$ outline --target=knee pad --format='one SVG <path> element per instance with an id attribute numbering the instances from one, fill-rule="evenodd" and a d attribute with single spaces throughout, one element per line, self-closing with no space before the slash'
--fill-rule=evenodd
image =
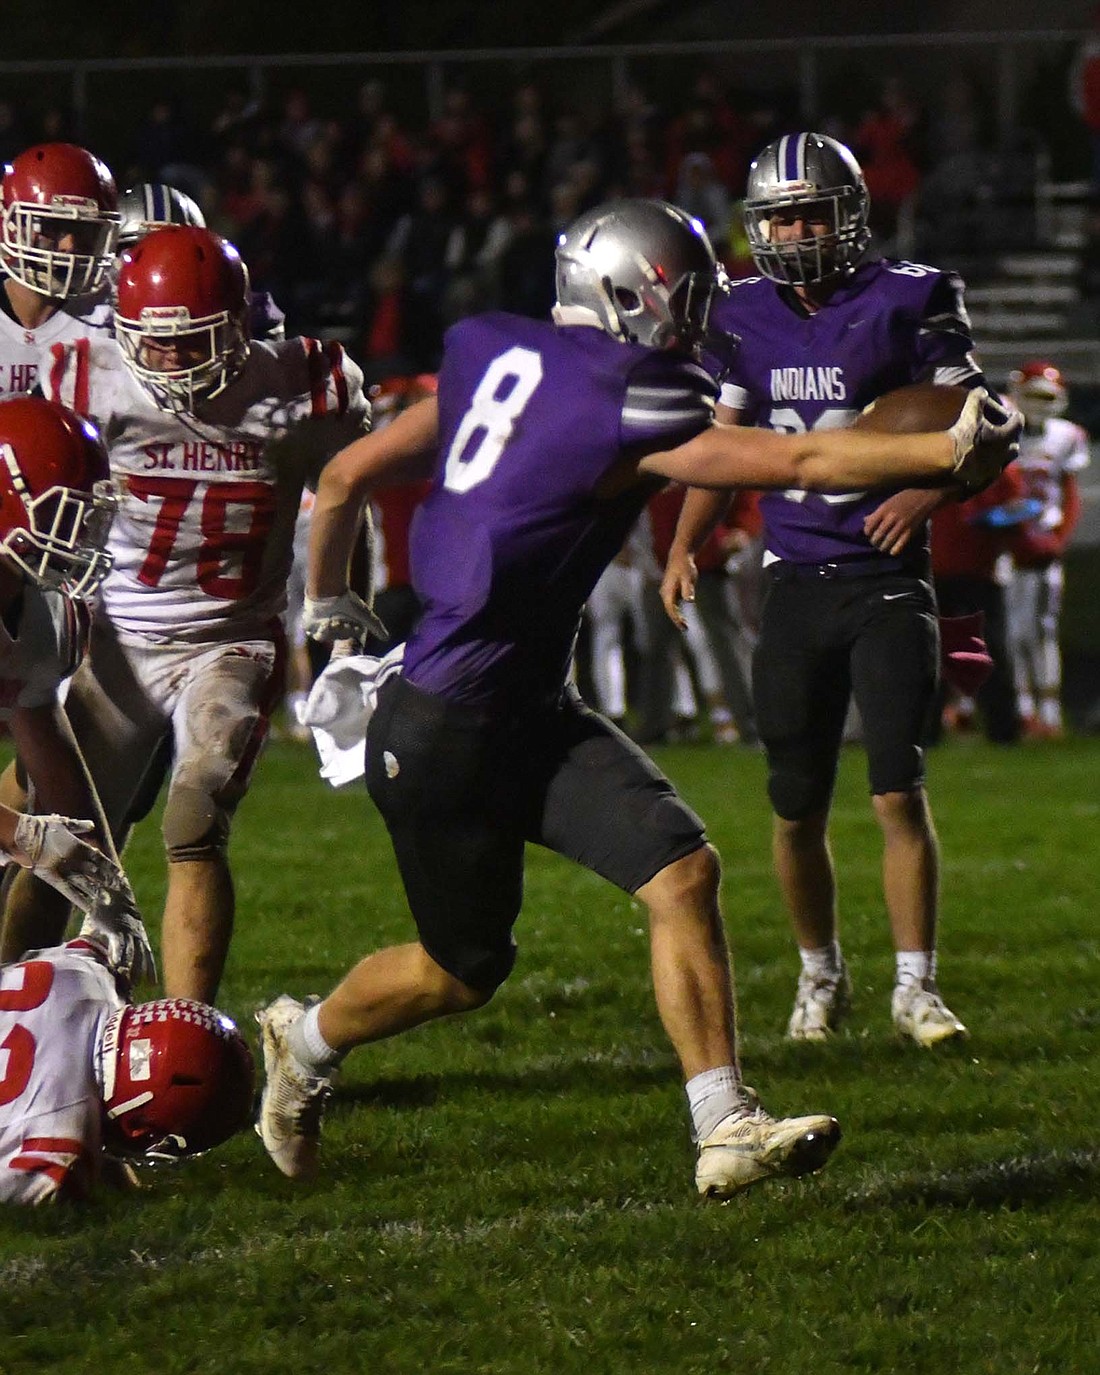
<path id="1" fill-rule="evenodd" d="M 785 821 L 799 821 L 828 807 L 831 799 L 835 769 L 814 768 L 805 762 L 795 763 L 789 760 L 770 760 L 768 793 L 774 812 Z"/>
<path id="2" fill-rule="evenodd" d="M 452 977 L 476 992 L 485 995 L 487 1001 L 511 974 L 516 958 L 516 945 L 511 939 L 506 947 L 491 952 L 485 945 L 479 948 L 469 943 L 455 942 L 451 948 L 445 948 L 436 940 L 429 946 L 421 935 L 421 942 L 433 960 Z"/>
<path id="3" fill-rule="evenodd" d="M 206 791 L 186 786 L 174 786 L 169 789 L 162 824 L 162 834 L 169 861 L 189 861 L 213 858 L 225 854 L 230 826 L 230 813 Z"/>

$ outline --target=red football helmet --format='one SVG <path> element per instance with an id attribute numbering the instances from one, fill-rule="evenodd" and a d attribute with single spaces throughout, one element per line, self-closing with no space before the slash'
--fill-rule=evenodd
<path id="1" fill-rule="evenodd" d="M 0 262 L 12 278 L 39 294 L 60 299 L 95 292 L 102 284 L 116 254 L 120 223 L 115 182 L 105 163 L 86 150 L 69 143 L 43 143 L 26 150 L 5 166 L 0 189 L 3 228 L 0 237 Z"/>
<path id="2" fill-rule="evenodd" d="M 192 411 L 197 404 L 219 395 L 236 378 L 247 358 L 250 296 L 248 270 L 234 246 L 209 230 L 193 226 L 171 225 L 152 231 L 122 255 L 117 279 L 115 328 L 128 368 L 161 408 L 179 413 Z"/>
<path id="3" fill-rule="evenodd" d="M 1026 363 L 1019 369 L 1012 372 L 1009 378 L 1010 398 L 1029 424 L 1039 424 L 1047 419 L 1064 414 L 1068 401 L 1068 390 L 1061 371 L 1049 361 L 1034 360 Z"/>
<path id="4" fill-rule="evenodd" d="M 64 406 L 38 397 L 21 396 L 0 400 L 0 554 L 9 558 L 39 585 L 57 588 L 76 598 L 90 598 L 112 565 L 112 556 L 104 549 L 118 503 L 104 446 L 92 425 Z"/>
<path id="5" fill-rule="evenodd" d="M 105 1111 L 105 1149 L 111 1154 L 158 1164 L 204 1153 L 246 1127 L 251 1119 L 255 1071 L 251 1054 L 233 1020 L 209 1005 L 188 999 L 161 999 L 124 1007 L 107 1019 L 98 1048 L 98 1067 Z"/>

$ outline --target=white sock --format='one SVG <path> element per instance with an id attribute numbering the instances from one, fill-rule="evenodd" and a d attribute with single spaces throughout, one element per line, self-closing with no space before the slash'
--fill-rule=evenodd
<path id="1" fill-rule="evenodd" d="M 688 1080 L 685 1087 L 693 1124 L 693 1141 L 704 1141 L 722 1120 L 746 1106 L 739 1071 L 735 1066 L 727 1065 L 702 1072 Z"/>
<path id="2" fill-rule="evenodd" d="M 323 1077 L 343 1059 L 342 1053 L 330 1046 L 321 1033 L 318 1018 L 320 1002 L 309 1006 L 301 1018 L 291 1026 L 287 1034 L 287 1042 L 293 1056 L 307 1072 L 316 1077 Z"/>
<path id="3" fill-rule="evenodd" d="M 900 951 L 896 953 L 896 987 L 915 982 L 920 982 L 926 979 L 934 980 L 936 972 L 936 951 Z"/>
<path id="4" fill-rule="evenodd" d="M 839 942 L 835 939 L 826 946 L 814 949 L 798 948 L 803 970 L 814 979 L 834 979 L 839 976 L 842 964 L 842 957 Z"/>

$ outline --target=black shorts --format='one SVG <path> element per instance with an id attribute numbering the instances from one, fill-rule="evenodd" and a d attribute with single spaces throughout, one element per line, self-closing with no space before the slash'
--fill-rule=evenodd
<path id="1" fill-rule="evenodd" d="M 628 892 L 635 892 L 669 864 L 700 847 L 704 839 L 704 825 L 647 756 L 623 734 L 569 693 L 561 703 L 506 720 L 444 701 L 398 678 L 385 685 L 367 731 L 367 787 L 387 826 L 422 945 L 442 967 L 473 988 L 491 988 L 504 981 L 514 961 L 513 926 L 522 902 L 524 845 L 531 840 L 578 862 Z"/>
<path id="2" fill-rule="evenodd" d="M 759 730 L 769 757 L 769 792 L 775 812 L 787 819 L 798 819 L 829 806 L 845 720 L 852 696 L 860 714 L 871 793 L 909 792 L 924 783 L 923 726 L 938 683 L 939 646 L 935 599 L 931 587 L 923 578 L 903 572 L 846 578 L 801 578 L 775 572 L 769 577 L 760 636 L 754 658 L 754 692 Z"/>

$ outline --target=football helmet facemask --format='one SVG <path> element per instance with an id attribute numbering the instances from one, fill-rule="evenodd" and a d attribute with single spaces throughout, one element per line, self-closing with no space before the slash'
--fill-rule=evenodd
<path id="1" fill-rule="evenodd" d="M 243 368 L 248 353 L 249 281 L 247 268 L 232 244 L 204 228 L 170 224 L 149 233 L 121 255 L 117 277 L 115 331 L 127 367 L 160 408 L 177 413 L 191 412 L 199 403 L 213 399 L 227 388 Z"/>
<path id="2" fill-rule="evenodd" d="M 559 236 L 556 252 L 556 304 L 553 314 L 557 324 L 595 324 L 614 338 L 659 349 L 678 348 L 691 352 L 702 343 L 708 330 L 710 310 L 720 279 L 714 252 L 701 222 L 671 204 L 657 200 L 635 199 L 603 203 L 580 217 Z"/>
<path id="3" fill-rule="evenodd" d="M 170 185 L 150 182 L 138 184 L 122 192 L 118 204 L 121 221 L 118 243 L 119 253 L 132 246 L 152 230 L 168 224 L 188 225 L 205 229 L 205 220 L 202 210 L 190 196 Z"/>
<path id="4" fill-rule="evenodd" d="M 4 167 L 0 190 L 0 264 L 13 279 L 36 292 L 56 300 L 93 293 L 100 288 L 115 257 L 120 221 L 115 183 L 105 163 L 86 150 L 68 143 L 45 143 L 28 148 Z"/>
<path id="5" fill-rule="evenodd" d="M 92 596 L 111 567 L 112 559 L 105 547 L 119 498 L 110 477 L 107 452 L 92 426 L 67 408 L 42 398 L 23 396 L 0 400 L 0 551 L 38 585 L 58 589 L 81 600 Z"/>
<path id="6" fill-rule="evenodd" d="M 1049 419 L 1060 416 L 1065 412 L 1068 402 L 1068 389 L 1061 371 L 1049 361 L 1033 359 L 1011 373 L 1009 379 L 1009 394 L 1013 403 L 1022 414 L 1029 425 L 1038 425 Z"/>
<path id="7" fill-rule="evenodd" d="M 871 236 L 868 224 L 871 198 L 857 160 L 846 146 L 825 134 L 804 132 L 785 136 L 764 148 L 750 164 L 744 207 L 744 221 L 752 257 L 760 274 L 783 284 L 810 286 L 850 274 L 865 253 Z M 830 227 L 826 233 L 780 243 L 775 229 L 783 217 L 823 219 Z"/>
<path id="8" fill-rule="evenodd" d="M 109 1154 L 149 1164 L 168 1163 L 208 1151 L 247 1126 L 251 1117 L 255 1070 L 251 1053 L 233 1021 L 213 1007 L 188 999 L 160 999 L 122 1008 L 107 1019 L 97 1047 L 97 1070 L 104 1106 L 104 1146 Z"/>

